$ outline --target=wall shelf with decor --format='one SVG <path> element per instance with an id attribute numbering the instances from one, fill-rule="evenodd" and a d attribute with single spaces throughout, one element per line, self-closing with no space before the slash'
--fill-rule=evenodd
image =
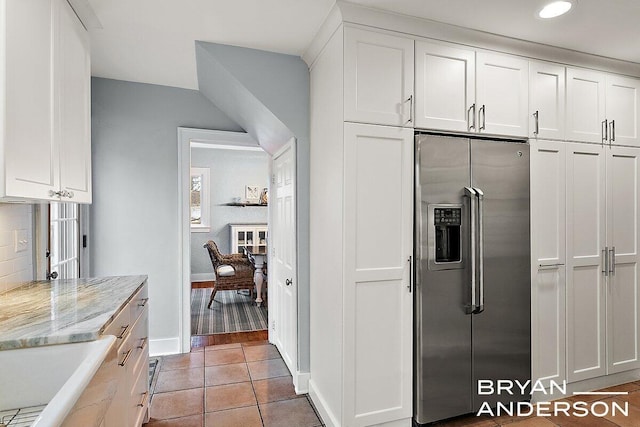
<path id="1" fill-rule="evenodd" d="M 267 207 L 268 205 L 269 204 L 251 203 L 231 202 L 222 205 L 226 206 L 245 207 Z"/>

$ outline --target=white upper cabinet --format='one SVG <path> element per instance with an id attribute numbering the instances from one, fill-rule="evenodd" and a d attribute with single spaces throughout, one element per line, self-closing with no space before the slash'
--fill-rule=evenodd
<path id="1" fill-rule="evenodd" d="M 344 120 L 348 122 L 356 122 L 407 127 L 413 127 L 414 45 L 413 39 L 395 36 L 345 26 L 344 79 Z"/>
<path id="2" fill-rule="evenodd" d="M 432 129 L 443 129 L 455 131 L 471 131 L 475 119 L 472 115 L 472 106 L 475 102 L 475 52 L 471 50 L 423 41 L 416 41 L 415 49 L 416 55 L 416 70 L 415 74 L 416 84 L 415 124 L 417 128 Z"/>
<path id="3" fill-rule="evenodd" d="M 477 93 L 476 98 L 477 115 L 478 119 L 477 129 L 480 133 L 499 134 L 527 137 L 528 133 L 528 61 L 517 57 L 483 52 L 477 52 L 476 57 L 476 89 Z"/>
<path id="4" fill-rule="evenodd" d="M 60 97 L 59 114 L 60 186 L 65 195 L 62 199 L 82 203 L 91 203 L 91 118 L 90 113 L 91 109 L 90 80 L 91 70 L 90 61 L 89 38 L 88 34 L 66 1 L 61 1 L 61 8 L 57 58 L 58 62 L 58 73 Z"/>
<path id="5" fill-rule="evenodd" d="M 3 95 L 0 108 L 4 111 L 2 142 L 3 170 L 0 174 L 5 179 L 0 184 L 0 197 L 4 200 L 55 200 L 91 202 L 90 103 L 90 67 L 88 34 L 66 0 L 43 0 L 39 1 L 3 0 L 4 13 L 0 18 L 0 28 L 6 49 L 2 64 L 0 91 Z"/>
<path id="6" fill-rule="evenodd" d="M 0 88 L 3 93 L 2 109 L 4 113 L 3 132 L 4 157 L 3 166 L 6 170 L 1 175 L 5 181 L 0 190 L 3 196 L 42 199 L 48 198 L 49 191 L 59 190 L 59 164 L 57 140 L 54 136 L 54 91 L 52 78 L 53 68 L 53 50 L 51 42 L 54 36 L 55 1 L 51 0 L 36 1 L 4 0 L 5 13 L 1 15 L 0 27 L 6 48 L 2 66 L 4 83 Z"/>
<path id="7" fill-rule="evenodd" d="M 507 55 L 479 52 L 461 47 L 433 42 L 416 41 L 416 127 L 421 128 L 454 131 L 464 131 L 527 137 L 528 124 L 527 115 L 528 107 L 528 61 Z"/>
<path id="8" fill-rule="evenodd" d="M 568 140 L 599 143 L 603 141 L 606 126 L 605 107 L 605 75 L 594 71 L 567 68 L 567 131 L 566 136 Z"/>
<path id="9" fill-rule="evenodd" d="M 529 137 L 562 140 L 565 135 L 565 77 L 566 71 L 565 67 L 553 64 L 531 61 L 529 65 Z"/>
<path id="10" fill-rule="evenodd" d="M 607 135 L 608 139 L 611 144 L 632 146 L 640 146 L 640 138 L 638 134 L 638 127 L 640 120 L 640 108 L 639 99 L 640 81 L 636 79 L 628 78 L 620 76 L 606 75 L 606 117 L 608 124 L 608 131 Z"/>

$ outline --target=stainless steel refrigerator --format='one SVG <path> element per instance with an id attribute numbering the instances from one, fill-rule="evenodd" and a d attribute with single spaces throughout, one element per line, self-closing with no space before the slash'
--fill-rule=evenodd
<path id="1" fill-rule="evenodd" d="M 478 411 L 484 401 L 495 407 L 496 402 L 529 400 L 529 395 L 493 395 L 477 395 L 477 380 L 518 380 L 522 382 L 530 379 L 530 234 L 529 146 L 523 141 L 506 141 L 424 134 L 416 134 L 416 178 L 415 256 L 417 261 L 415 302 L 414 419 L 418 425 Z"/>

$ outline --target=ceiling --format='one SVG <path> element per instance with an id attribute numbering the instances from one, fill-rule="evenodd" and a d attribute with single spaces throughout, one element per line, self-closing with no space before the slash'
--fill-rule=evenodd
<path id="1" fill-rule="evenodd" d="M 311 41 L 336 0 L 88 0 L 104 28 L 90 30 L 92 49 L 92 75 L 101 77 L 197 89 L 194 41 L 198 40 L 246 47 L 300 56 Z M 640 63 L 640 0 L 573 0 L 577 3 L 569 14 L 552 20 L 537 19 L 536 13 L 546 1 L 537 0 L 350 0 L 355 3 L 507 36 L 633 62 Z"/>

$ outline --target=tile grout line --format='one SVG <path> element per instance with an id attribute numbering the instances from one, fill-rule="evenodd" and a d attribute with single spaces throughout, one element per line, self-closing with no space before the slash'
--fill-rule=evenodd
<path id="1" fill-rule="evenodd" d="M 254 394 L 254 398 L 256 399 L 256 405 L 260 419 L 261 425 L 264 427 L 264 421 L 261 410 L 260 405 L 258 401 L 257 396 L 254 385 L 252 376 L 251 375 L 246 357 L 245 348 L 246 347 L 242 346 L 242 350 L 248 374 L 249 374 L 250 383 Z"/>

